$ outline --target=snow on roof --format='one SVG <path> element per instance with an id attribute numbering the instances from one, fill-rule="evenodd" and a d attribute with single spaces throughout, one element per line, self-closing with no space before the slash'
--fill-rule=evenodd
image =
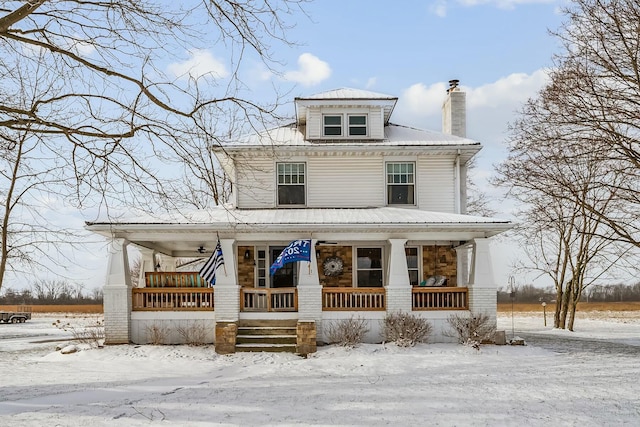
<path id="1" fill-rule="evenodd" d="M 251 135 L 243 140 L 224 144 L 226 148 L 256 146 L 310 146 L 345 147 L 364 146 L 368 147 L 375 146 L 473 146 L 480 148 L 480 143 L 474 140 L 438 132 L 413 128 L 394 124 L 390 124 L 384 128 L 384 139 L 380 140 L 330 140 L 312 141 L 306 140 L 302 131 L 294 124 L 290 124 Z"/>
<path id="2" fill-rule="evenodd" d="M 201 210 L 167 214 L 158 216 L 142 215 L 137 217 L 106 221 L 87 222 L 88 227 L 110 224 L 162 224 L 166 225 L 175 224 L 206 224 L 232 226 L 241 225 L 256 225 L 260 226 L 277 225 L 319 225 L 352 226 L 356 225 L 379 226 L 408 225 L 414 226 L 435 225 L 491 225 L 510 226 L 511 221 L 494 218 L 393 207 L 365 208 L 317 208 L 295 209 L 236 209 L 223 206 L 208 210 Z"/>
<path id="3" fill-rule="evenodd" d="M 385 94 L 358 89 L 348 88 L 340 88 L 305 97 L 297 97 L 294 99 L 297 111 L 296 116 L 298 123 L 306 123 L 307 107 L 323 105 L 326 106 L 334 106 L 338 105 L 343 106 L 371 106 L 373 105 L 382 107 L 384 112 L 384 123 L 387 124 L 398 99 L 397 97 Z"/>
<path id="4" fill-rule="evenodd" d="M 375 92 L 351 88 L 339 88 L 304 97 L 296 97 L 295 100 L 328 100 L 332 99 L 351 100 L 355 99 L 388 100 L 397 100 L 398 98 L 394 96 Z"/>

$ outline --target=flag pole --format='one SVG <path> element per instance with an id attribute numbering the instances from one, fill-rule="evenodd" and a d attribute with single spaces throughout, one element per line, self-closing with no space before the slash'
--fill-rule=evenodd
<path id="1" fill-rule="evenodd" d="M 225 276 L 228 276 L 226 266 L 227 265 L 223 263 L 223 268 Z M 218 231 L 216 231 L 217 241 L 218 244 L 220 241 L 220 239 Z M 221 253 L 222 251 L 221 247 L 220 245 Z M 217 248 L 217 243 L 216 245 L 216 250 Z"/>
<path id="2" fill-rule="evenodd" d="M 313 261 L 311 255 L 312 250 L 311 249 L 313 248 L 313 233 L 310 233 L 310 243 L 312 246 L 309 250 L 310 257 L 308 265 L 308 274 L 311 275 L 311 262 Z M 314 251 L 315 253 L 315 250 Z"/>

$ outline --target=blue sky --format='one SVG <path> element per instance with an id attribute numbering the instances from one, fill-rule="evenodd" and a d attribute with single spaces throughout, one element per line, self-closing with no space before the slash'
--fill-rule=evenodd
<path id="1" fill-rule="evenodd" d="M 440 109 L 449 79 L 459 79 L 467 95 L 467 136 L 484 144 L 474 176 L 490 195 L 498 192 L 484 184 L 493 173 L 492 166 L 505 156 L 503 145 L 509 121 L 514 120 L 514 113 L 526 99 L 534 95 L 546 82 L 545 70 L 552 66 L 552 55 L 559 50 L 559 43 L 547 31 L 557 29 L 563 18 L 558 9 L 567 2 L 559 0 L 397 0 L 392 2 L 376 0 L 316 0 L 305 6 L 308 17 L 301 14 L 295 17 L 296 26 L 288 35 L 299 45 L 274 48 L 273 56 L 281 62 L 278 75 L 267 72 L 266 68 L 249 57 L 240 73 L 250 97 L 266 101 L 272 92 L 268 89 L 273 85 L 289 91 L 288 99 L 342 87 L 360 88 L 398 96 L 400 100 L 391 120 L 395 123 L 435 130 L 441 129 Z M 176 52 L 176 58 L 167 58 L 167 72 L 175 74 L 213 72 L 225 78 L 231 68 L 229 54 L 221 43 L 201 46 L 190 52 Z M 68 253 L 84 266 L 68 272 L 69 276 L 91 288 L 102 285 L 106 272 L 106 247 L 99 244 L 94 253 Z M 70 227 L 82 227 L 84 218 L 60 202 L 52 205 L 52 220 Z M 33 278 L 25 277 L 7 282 L 8 287 L 20 289 Z M 293 116 L 293 105 L 290 101 L 281 111 Z M 508 272 L 504 269 L 496 272 L 503 282 Z"/>

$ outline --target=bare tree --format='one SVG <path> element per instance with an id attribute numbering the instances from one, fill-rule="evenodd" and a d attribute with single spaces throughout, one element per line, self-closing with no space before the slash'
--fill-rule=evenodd
<path id="1" fill-rule="evenodd" d="M 631 244 L 640 247 L 640 230 L 637 215 L 640 205 L 640 148 L 638 138 L 640 127 L 640 69 L 638 61 L 640 50 L 640 4 L 631 0 L 576 0 L 565 12 L 568 20 L 556 35 L 564 44 L 563 52 L 556 59 L 556 66 L 550 73 L 550 84 L 525 105 L 518 121 L 513 124 L 509 158 L 498 167 L 499 177 L 496 182 L 507 187 L 510 195 L 523 203 L 521 234 L 535 268 L 551 277 L 555 284 L 558 301 L 555 326 L 573 328 L 575 308 L 585 288 L 606 275 L 625 267 Z"/>
<path id="2" fill-rule="evenodd" d="M 640 4 L 634 0 L 575 0 L 565 12 L 568 20 L 556 35 L 564 44 L 563 53 L 557 57 L 558 69 L 552 75 L 551 89 L 545 93 L 545 101 L 554 114 L 548 117 L 550 126 L 573 129 L 564 139 L 590 148 L 609 160 L 610 173 L 600 183 L 620 202 L 613 208 L 603 211 L 590 204 L 584 206 L 615 232 L 618 239 L 640 247 L 640 224 L 637 220 L 637 214 L 640 208 L 640 85 Z"/>
<path id="3" fill-rule="evenodd" d="M 615 233 L 592 211 L 607 212 L 616 208 L 620 202 L 603 182 L 610 183 L 623 175 L 611 175 L 611 160 L 579 139 L 571 126 L 549 126 L 549 121 L 554 112 L 545 101 L 548 91 L 554 90 L 551 86 L 541 92 L 538 99 L 531 100 L 524 109 L 519 120 L 513 124 L 508 159 L 497 167 L 499 175 L 493 182 L 508 188 L 510 196 L 522 203 L 522 208 L 519 214 L 520 224 L 516 230 L 530 262 L 527 267 L 551 278 L 555 287 L 557 303 L 554 323 L 555 327 L 573 329 L 577 305 L 586 287 L 607 276 L 614 266 L 621 268 L 620 260 L 629 250 L 615 242 Z"/>
<path id="4" fill-rule="evenodd" d="M 53 189 L 55 195 L 83 208 L 94 207 L 109 213 L 109 206 L 127 206 L 157 212 L 188 200 L 191 205 L 206 207 L 223 202 L 228 189 L 209 149 L 250 128 L 262 129 L 276 119 L 279 100 L 276 92 L 272 103 L 257 104 L 242 81 L 244 59 L 258 60 L 276 74 L 276 48 L 290 44 L 285 35 L 292 19 L 306 0 L 260 0 L 256 1 L 194 0 L 183 2 L 62 0 L 58 1 L 30 0 L 22 2 L 0 2 L 0 150 L 3 160 L 0 193 L 4 203 L 0 268 L 0 288 L 7 268 L 15 269 L 41 259 L 29 251 L 47 252 L 41 243 L 56 243 L 51 233 L 60 232 L 44 219 L 36 224 L 50 233 L 47 238 L 21 238 L 19 205 L 29 208 L 29 193 Z M 194 66 L 202 56 L 212 65 L 205 71 Z M 178 177 L 168 165 L 182 165 L 184 178 Z M 206 50 L 212 46 L 225 57 L 219 60 Z M 59 235 L 60 241 L 71 240 L 71 236 Z M 181 65 L 188 58 L 192 66 Z"/>

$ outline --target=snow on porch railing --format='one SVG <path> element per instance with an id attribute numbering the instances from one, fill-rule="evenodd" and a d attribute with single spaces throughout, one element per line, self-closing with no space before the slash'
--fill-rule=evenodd
<path id="1" fill-rule="evenodd" d="M 385 311 L 385 288 L 322 288 L 322 302 L 324 311 Z"/>
<path id="2" fill-rule="evenodd" d="M 296 288 L 241 288 L 241 311 L 272 312 L 296 312 L 298 308 L 297 303 L 297 292 Z"/>
<path id="3" fill-rule="evenodd" d="M 214 295 L 213 288 L 198 288 L 194 289 L 184 288 L 132 288 L 132 295 L 133 311 L 212 311 L 214 308 Z"/>
<path id="4" fill-rule="evenodd" d="M 412 307 L 414 311 L 427 310 L 468 310 L 468 288 L 464 287 L 414 287 L 412 290 Z"/>

